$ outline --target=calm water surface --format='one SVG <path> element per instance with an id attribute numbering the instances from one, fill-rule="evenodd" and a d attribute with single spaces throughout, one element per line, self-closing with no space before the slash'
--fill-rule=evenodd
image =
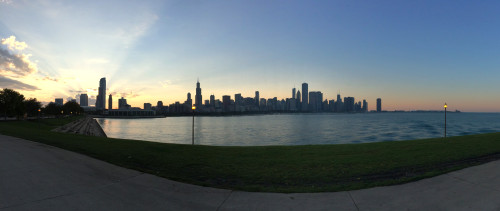
<path id="1" fill-rule="evenodd" d="M 195 117 L 195 144 L 210 145 L 241 146 L 282 145 L 335 144 L 392 141 L 440 137 L 444 136 L 444 113 L 361 113 L 357 114 L 288 114 L 241 116 L 211 117 Z M 102 126 L 108 137 L 151 141 L 168 143 L 191 144 L 192 126 L 192 117 L 168 117 L 153 119 L 115 119 L 97 118 L 98 123 Z M 449 136 L 496 132 L 500 132 L 500 113 L 447 113 L 447 131 Z"/>

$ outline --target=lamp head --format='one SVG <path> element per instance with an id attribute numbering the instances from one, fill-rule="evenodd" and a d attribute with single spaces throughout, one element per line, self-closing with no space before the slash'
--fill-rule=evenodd
<path id="1" fill-rule="evenodd" d="M 194 106 L 192 106 L 192 110 L 195 110 L 197 108 Z"/>
<path id="2" fill-rule="evenodd" d="M 444 108 L 447 108 L 447 104 L 445 102 Z"/>

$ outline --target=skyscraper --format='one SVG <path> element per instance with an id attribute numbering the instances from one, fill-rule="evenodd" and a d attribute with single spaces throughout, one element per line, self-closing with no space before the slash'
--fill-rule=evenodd
<path id="1" fill-rule="evenodd" d="M 187 100 L 185 102 L 186 106 L 190 107 L 189 108 L 190 110 L 193 105 L 191 95 L 192 94 L 188 92 L 187 95 Z M 196 104 L 194 105 L 197 107 L 198 107 Z"/>
<path id="2" fill-rule="evenodd" d="M 196 88 L 195 103 L 196 109 L 201 108 L 202 104 L 202 97 L 200 85 L 200 84 L 198 79 L 196 86 Z"/>
<path id="3" fill-rule="evenodd" d="M 309 110 L 313 112 L 318 112 L 322 111 L 323 95 L 320 91 L 313 91 L 309 93 L 310 101 L 309 106 L 310 104 L 311 109 Z"/>
<path id="4" fill-rule="evenodd" d="M 215 105 L 215 97 L 212 93 L 212 95 L 210 95 L 210 106 L 214 107 Z"/>
<path id="5" fill-rule="evenodd" d="M 362 110 L 363 112 L 367 112 L 368 111 L 368 107 L 367 102 L 364 98 L 363 103 Z"/>
<path id="6" fill-rule="evenodd" d="M 112 110 L 112 96 L 110 93 L 108 101 L 108 110 Z"/>
<path id="7" fill-rule="evenodd" d="M 80 97 L 80 106 L 88 106 L 88 95 L 86 94 L 81 94 Z"/>
<path id="8" fill-rule="evenodd" d="M 292 90 L 292 99 L 295 99 L 296 90 L 295 86 Z"/>
<path id="9" fill-rule="evenodd" d="M 255 104 L 258 108 L 260 106 L 259 103 L 260 98 L 259 93 L 259 91 L 255 91 Z"/>
<path id="10" fill-rule="evenodd" d="M 298 91 L 297 92 L 296 96 L 297 100 L 297 103 L 301 103 L 301 94 L 300 90 Z"/>
<path id="11" fill-rule="evenodd" d="M 127 104 L 127 100 L 122 97 L 121 99 L 118 99 L 118 105 L 119 103 L 118 108 L 121 109 L 129 109 L 130 107 L 131 106 Z"/>
<path id="12" fill-rule="evenodd" d="M 98 95 L 96 101 L 96 109 L 99 110 L 104 110 L 106 105 L 106 78 L 104 77 L 102 78 L 101 78 L 99 82 Z"/>
<path id="13" fill-rule="evenodd" d="M 377 102 L 376 100 L 377 104 L 377 112 L 381 112 L 382 110 L 381 98 L 377 98 Z"/>
<path id="14" fill-rule="evenodd" d="M 55 98 L 55 104 L 58 105 L 63 106 L 63 98 Z"/>
<path id="15" fill-rule="evenodd" d="M 302 108 L 301 106 L 302 111 L 308 111 L 308 93 L 309 95 L 308 90 L 308 85 L 307 83 L 303 83 L 302 86 Z"/>

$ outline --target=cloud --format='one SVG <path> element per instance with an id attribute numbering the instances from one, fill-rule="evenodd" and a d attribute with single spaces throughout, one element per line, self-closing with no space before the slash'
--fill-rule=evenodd
<path id="1" fill-rule="evenodd" d="M 138 94 L 131 92 L 129 93 L 120 93 L 120 97 L 127 98 L 134 98 L 139 96 Z"/>
<path id="2" fill-rule="evenodd" d="M 15 36 L 11 36 L 8 38 L 2 38 L 1 42 L 3 45 L 7 45 L 8 49 L 13 50 L 22 50 L 28 47 L 28 45 L 24 42 L 20 42 L 16 41 L 16 37 Z"/>
<path id="3" fill-rule="evenodd" d="M 14 41 L 16 37 L 12 36 L 6 39 L 2 39 L 2 44 L 7 46 L 8 50 L 0 47 L 0 73 L 13 77 L 20 77 L 28 75 L 37 72 L 37 67 L 36 63 L 30 61 L 31 54 L 11 53 L 8 49 L 15 49 L 19 51 L 27 47 L 27 45 L 23 42 Z"/>
<path id="4" fill-rule="evenodd" d="M 13 3 L 12 2 L 12 0 L 0 0 L 0 3 L 9 4 Z"/>
<path id="5" fill-rule="evenodd" d="M 27 84 L 24 83 L 19 81 L 0 76 L 0 88 L 6 88 L 22 90 L 30 91 L 39 90 L 39 88 L 38 87 Z"/>

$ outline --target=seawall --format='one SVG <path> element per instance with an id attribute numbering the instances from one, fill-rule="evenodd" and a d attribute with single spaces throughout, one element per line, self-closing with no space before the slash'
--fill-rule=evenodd
<path id="1" fill-rule="evenodd" d="M 53 131 L 58 132 L 69 133 L 93 136 L 107 137 L 107 136 L 101 127 L 97 122 L 96 120 L 90 117 L 86 117 L 79 119 L 67 124 L 52 130 Z"/>

